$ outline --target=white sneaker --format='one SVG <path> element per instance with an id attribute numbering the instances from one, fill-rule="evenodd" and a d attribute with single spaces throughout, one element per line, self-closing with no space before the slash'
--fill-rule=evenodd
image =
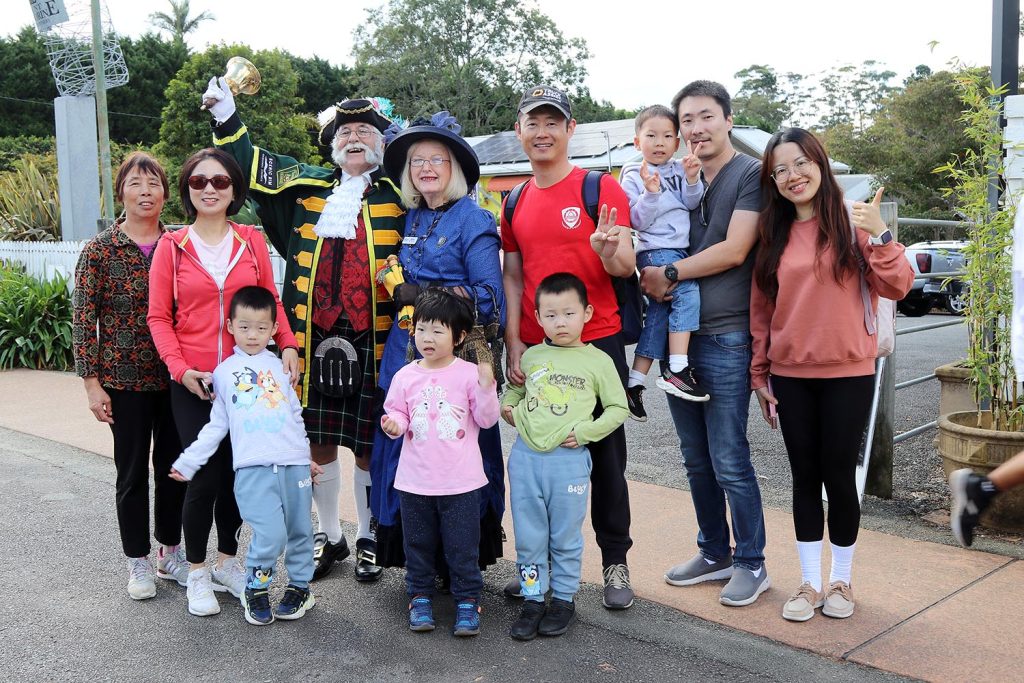
<path id="1" fill-rule="evenodd" d="M 171 580 L 176 581 L 181 587 L 186 587 L 189 573 L 189 565 L 186 559 L 184 547 L 180 544 L 171 552 L 167 554 L 165 546 L 161 546 L 158 552 L 158 559 L 156 575 L 162 579 Z"/>
<path id="2" fill-rule="evenodd" d="M 129 571 L 129 578 L 127 589 L 130 597 L 135 600 L 142 600 L 156 597 L 156 588 L 153 567 L 148 557 L 126 558 Z"/>
<path id="3" fill-rule="evenodd" d="M 214 567 L 212 571 L 212 576 L 213 580 L 212 584 L 213 590 L 220 591 L 226 591 L 238 599 L 244 590 L 246 585 L 246 574 L 239 564 L 236 558 L 232 557 L 225 560 L 220 568 Z"/>
<path id="4" fill-rule="evenodd" d="M 205 567 L 188 572 L 187 587 L 188 611 L 192 614 L 198 616 L 207 616 L 220 613 L 221 609 L 214 593 L 209 569 Z"/>

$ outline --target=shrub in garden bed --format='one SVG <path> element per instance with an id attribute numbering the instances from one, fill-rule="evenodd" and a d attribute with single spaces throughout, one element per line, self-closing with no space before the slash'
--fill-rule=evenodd
<path id="1" fill-rule="evenodd" d="M 74 367 L 72 340 L 72 302 L 66 278 L 59 275 L 48 281 L 44 281 L 25 273 L 23 268 L 15 264 L 0 262 L 0 369 L 23 368 L 67 371 Z"/>

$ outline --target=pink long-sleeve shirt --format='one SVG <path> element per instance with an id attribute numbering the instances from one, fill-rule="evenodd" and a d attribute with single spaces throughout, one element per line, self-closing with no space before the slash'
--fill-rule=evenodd
<path id="1" fill-rule="evenodd" d="M 830 248 L 817 252 L 818 221 L 816 217 L 808 220 L 794 222 L 778 268 L 779 293 L 772 303 L 753 280 L 751 294 L 750 325 L 752 337 L 751 385 L 753 389 L 766 387 L 768 374 L 799 378 L 824 378 L 851 377 L 873 374 L 877 347 L 877 335 L 868 335 L 864 321 L 864 307 L 861 295 L 859 269 L 847 274 L 841 285 L 833 279 L 831 267 L 833 256 Z M 874 307 L 879 296 L 895 300 L 903 298 L 913 284 L 913 270 L 904 255 L 904 246 L 894 241 L 884 245 L 870 245 L 867 232 L 856 230 L 858 245 L 866 264 L 865 274 Z"/>
<path id="2" fill-rule="evenodd" d="M 479 385 L 477 365 L 455 358 L 451 365 L 440 369 L 425 369 L 415 362 L 405 366 L 394 375 L 384 406 L 386 415 L 392 418 L 401 428 L 404 440 L 395 479 L 395 489 L 409 493 L 432 496 L 454 495 L 476 490 L 487 483 L 477 439 L 480 429 L 495 426 L 500 412 L 495 384 L 485 389 Z"/>

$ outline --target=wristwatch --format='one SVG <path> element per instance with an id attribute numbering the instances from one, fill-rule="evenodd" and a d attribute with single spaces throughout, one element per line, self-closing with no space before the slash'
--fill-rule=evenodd
<path id="1" fill-rule="evenodd" d="M 671 282 L 678 282 L 679 278 L 677 268 L 671 263 L 665 266 L 665 277 Z"/>
<path id="2" fill-rule="evenodd" d="M 893 239 L 892 233 L 888 228 L 881 233 L 877 236 L 871 237 L 868 242 L 873 245 L 884 245 L 890 243 Z"/>

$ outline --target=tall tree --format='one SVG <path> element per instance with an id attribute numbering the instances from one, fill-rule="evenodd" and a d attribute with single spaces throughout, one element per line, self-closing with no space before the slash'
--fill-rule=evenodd
<path id="1" fill-rule="evenodd" d="M 344 66 L 335 66 L 320 57 L 305 58 L 289 55 L 290 59 L 298 77 L 298 87 L 297 94 L 303 101 L 302 110 L 314 114 L 341 100 L 360 96 L 361 78 L 360 70 Z"/>
<path id="2" fill-rule="evenodd" d="M 187 35 L 197 29 L 202 22 L 215 19 L 214 15 L 207 10 L 191 18 L 190 0 L 168 0 L 170 7 L 170 12 L 154 12 L 149 15 L 149 21 L 156 29 L 169 32 L 173 40 L 183 44 Z"/>
<path id="3" fill-rule="evenodd" d="M 417 0 L 389 0 L 385 6 L 368 11 L 367 21 L 354 33 L 357 67 L 365 68 L 364 93 L 392 98 L 398 111 L 409 118 L 446 108 L 461 120 L 466 135 L 484 134 L 509 128 L 514 119 L 516 104 L 524 88 L 544 81 L 575 92 L 582 86 L 586 75 L 585 62 L 590 56 L 584 39 L 566 37 L 551 19 L 530 4 L 514 0 L 436 0 L 428 3 Z"/>
<path id="4" fill-rule="evenodd" d="M 111 139 L 125 143 L 150 145 L 156 143 L 159 138 L 161 112 L 165 103 L 164 92 L 171 80 L 181 68 L 188 56 L 184 44 L 176 40 L 167 40 L 153 33 L 148 33 L 139 38 L 122 37 L 119 41 L 129 73 L 129 82 L 125 85 L 108 91 L 108 102 Z"/>
<path id="5" fill-rule="evenodd" d="M 819 113 L 818 121 L 821 126 L 828 127 L 843 124 L 851 124 L 862 133 L 871 123 L 873 115 L 881 109 L 886 98 L 900 89 L 890 83 L 896 74 L 874 60 L 866 60 L 861 66 L 845 65 L 830 69 L 819 80 L 813 104 Z"/>
<path id="6" fill-rule="evenodd" d="M 734 74 L 735 78 L 741 79 L 741 85 L 732 100 L 735 123 L 755 126 L 769 133 L 773 133 L 793 114 L 793 109 L 774 69 L 770 66 L 754 64 Z"/>
<path id="7" fill-rule="evenodd" d="M 50 68 L 45 46 L 42 39 L 32 26 L 26 26 L 15 37 L 0 39 L 0 93 L 0 105 L 4 114 L 0 117 L 0 137 L 13 136 L 50 136 L 54 134 L 54 114 L 51 102 L 58 94 Z"/>

